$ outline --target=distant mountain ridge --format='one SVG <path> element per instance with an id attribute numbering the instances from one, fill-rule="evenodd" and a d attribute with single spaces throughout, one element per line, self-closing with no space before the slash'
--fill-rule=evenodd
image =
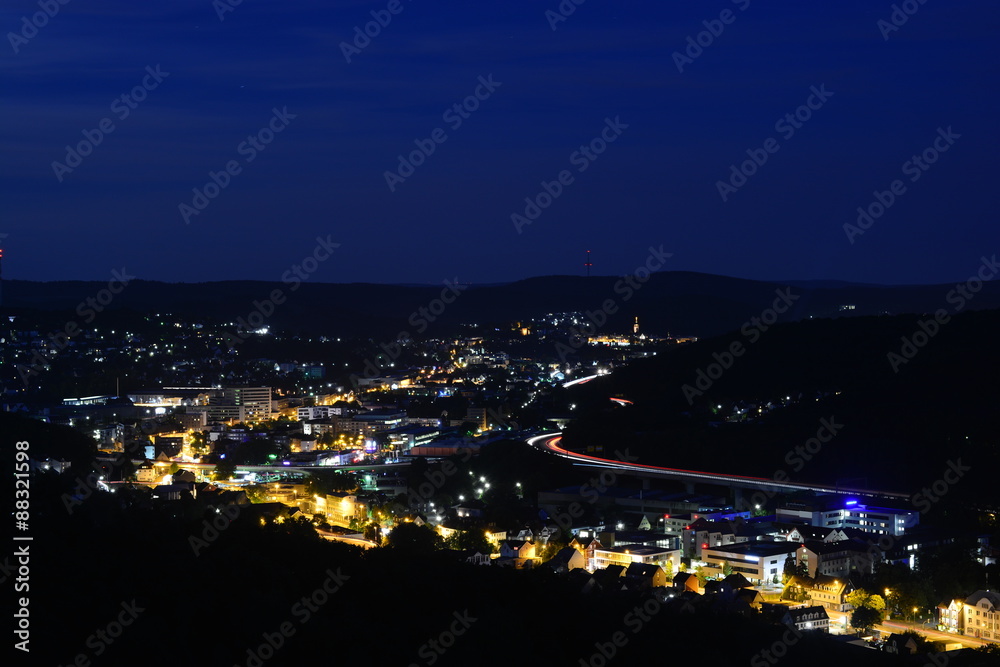
<path id="1" fill-rule="evenodd" d="M 788 280 L 772 281 L 781 284 L 811 289 L 821 288 L 834 289 L 853 287 L 886 287 L 888 286 L 874 283 L 860 283 L 848 281 L 836 280 L 815 279 L 813 280 Z"/>
<path id="2" fill-rule="evenodd" d="M 451 291 L 444 285 L 415 285 L 303 283 L 298 286 L 266 281 L 225 281 L 202 283 L 168 283 L 135 279 L 107 305 L 109 309 L 129 309 L 142 312 L 169 312 L 191 318 L 209 318 L 227 321 L 247 316 L 277 288 L 286 299 L 267 320 L 271 326 L 319 334 L 383 336 L 405 331 L 425 337 L 453 333 L 461 323 L 501 325 L 538 317 L 550 312 L 578 311 L 607 314 L 607 322 L 600 331 L 631 331 L 634 318 L 639 317 L 641 331 L 679 336 L 709 336 L 735 330 L 752 317 L 759 316 L 774 303 L 778 290 L 794 303 L 782 320 L 828 317 L 932 312 L 940 308 L 951 309 L 945 298 L 955 285 L 897 286 L 810 286 L 814 281 L 776 283 L 681 271 L 655 273 L 644 283 L 616 276 L 542 276 L 504 284 L 462 285 Z M 94 281 L 45 282 L 8 280 L 4 282 L 4 308 L 72 311 L 85 299 L 98 295 L 108 284 Z M 1000 308 L 1000 281 L 985 283 L 966 309 Z M 418 309 L 432 307 L 441 314 L 425 319 Z M 441 310 L 442 291 L 452 302 Z M 426 319 L 426 331 L 417 325 Z"/>

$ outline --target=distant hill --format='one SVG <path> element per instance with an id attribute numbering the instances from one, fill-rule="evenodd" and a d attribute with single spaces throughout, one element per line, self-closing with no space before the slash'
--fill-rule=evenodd
<path id="1" fill-rule="evenodd" d="M 792 310 L 783 319 L 931 312 L 946 305 L 945 298 L 952 285 L 902 286 L 827 285 L 823 280 L 788 285 L 691 272 L 659 272 L 635 290 L 621 277 L 546 276 L 505 284 L 468 286 L 427 328 L 426 335 L 451 333 L 459 323 L 501 324 L 529 319 L 549 312 L 598 310 L 611 299 L 615 310 L 602 331 L 629 331 L 636 316 L 644 332 L 702 337 L 731 331 L 772 304 L 777 289 L 790 288 L 795 299 Z M 248 316 L 274 289 L 281 289 L 287 299 L 267 321 L 272 326 L 321 334 L 385 336 L 405 330 L 418 335 L 419 310 L 440 297 L 445 285 L 406 285 L 302 283 L 297 291 L 282 283 L 235 281 L 203 283 L 169 283 L 135 280 L 109 304 L 110 309 L 169 312 L 196 318 L 208 317 L 229 320 Z M 6 307 L 72 311 L 77 305 L 107 287 L 99 282 L 37 282 L 9 280 L 4 281 L 4 302 Z M 987 283 L 968 305 L 975 309 L 1000 307 L 1000 283 Z M 854 310 L 842 310 L 841 306 L 854 306 Z"/>
<path id="2" fill-rule="evenodd" d="M 966 312 L 955 316 L 928 339 L 918 322 L 930 319 L 911 315 L 816 320 L 776 325 L 755 341 L 736 333 L 673 348 L 569 391 L 579 419 L 568 427 L 564 444 L 572 448 L 629 446 L 643 463 L 769 477 L 780 469 L 796 480 L 914 492 L 942 477 L 952 459 L 972 468 L 949 493 L 949 498 L 1000 504 L 1000 491 L 993 480 L 1000 465 L 1000 445 L 996 425 L 1000 395 L 1000 351 L 996 344 L 1000 323 L 1000 310 Z M 841 431 L 809 461 L 795 450 L 816 434 L 824 418 L 844 425 Z M 736 408 L 746 408 L 754 419 L 743 423 L 728 423 Z M 725 358 L 726 351 L 738 340 L 746 350 L 737 358 Z M 630 399 L 635 404 L 622 409 L 608 400 L 609 395 Z M 919 343 L 914 347 L 903 356 L 903 338 Z M 888 353 L 901 354 L 894 367 Z M 685 393 L 685 385 L 699 391 Z"/>
<path id="3" fill-rule="evenodd" d="M 779 284 L 794 286 L 809 289 L 815 289 L 819 288 L 830 289 L 836 289 L 854 287 L 883 287 L 883 285 L 868 283 L 859 283 L 837 280 L 782 280 L 780 281 L 773 281 Z"/>

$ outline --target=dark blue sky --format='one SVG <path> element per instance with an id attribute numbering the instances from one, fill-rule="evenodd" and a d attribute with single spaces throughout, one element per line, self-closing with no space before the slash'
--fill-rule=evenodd
<path id="1" fill-rule="evenodd" d="M 8 34 L 1 48 L 3 127 L 2 158 L 4 277 L 38 280 L 102 279 L 123 265 L 140 278 L 173 281 L 279 278 L 288 267 L 312 252 L 319 234 L 342 245 L 310 279 L 327 282 L 496 282 L 548 274 L 579 274 L 586 249 L 593 250 L 594 274 L 625 274 L 644 262 L 651 244 L 674 253 L 667 267 L 761 279 L 832 279 L 899 284 L 964 280 L 978 268 L 980 255 L 998 253 L 997 212 L 999 7 L 994 2 L 929 0 L 885 41 L 876 23 L 893 13 L 890 2 L 746 3 L 629 3 L 588 0 L 553 31 L 545 14 L 558 0 L 483 3 L 402 1 L 403 10 L 348 64 L 338 45 L 389 3 L 245 0 L 220 21 L 211 0 L 141 3 L 71 0 L 15 53 Z M 907 190 L 864 234 L 849 242 L 843 226 L 897 178 Z M 392 193 L 383 173 L 440 126 L 448 138 Z M 780 149 L 724 203 L 716 184 L 771 136 Z M 231 159 L 242 171 L 187 225 L 178 207 Z M 517 233 L 510 217 L 566 168 L 574 180 L 534 222 Z M 116 127 L 60 183 L 51 165 L 108 117 Z M 672 56 L 726 8 L 735 19 L 680 73 Z M 501 85 L 455 130 L 441 117 L 444 111 L 475 91 L 478 77 L 491 75 Z M 939 126 L 961 135 L 915 183 L 902 170 L 904 162 L 933 144 Z M 581 173 L 570 154 L 600 135 L 605 119 L 617 117 L 629 127 Z M 297 117 L 250 163 L 237 147 L 284 108 Z M 813 85 L 834 93 L 789 139 L 774 124 L 808 100 Z M 147 65 L 169 73 L 125 119 L 111 102 L 142 83 Z M 10 0 L 0 12 L 2 32 L 21 32 L 22 17 L 40 11 L 35 1 Z"/>

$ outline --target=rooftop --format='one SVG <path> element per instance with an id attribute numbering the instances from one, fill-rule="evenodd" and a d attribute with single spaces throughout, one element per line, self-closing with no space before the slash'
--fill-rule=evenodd
<path id="1" fill-rule="evenodd" d="M 760 557 L 766 557 L 796 552 L 798 544 L 787 542 L 766 542 L 756 541 L 754 542 L 746 542 L 729 545 L 703 549 L 703 553 L 717 552 Z"/>
<path id="2" fill-rule="evenodd" d="M 597 550 L 601 551 L 619 553 L 626 553 L 631 555 L 648 556 L 673 553 L 677 550 L 672 550 L 638 544 L 626 544 L 608 548 L 601 548 Z"/>

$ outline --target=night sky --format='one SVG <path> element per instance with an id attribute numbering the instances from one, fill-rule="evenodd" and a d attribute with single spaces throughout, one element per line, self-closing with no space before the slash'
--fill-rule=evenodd
<path id="1" fill-rule="evenodd" d="M 758 279 L 831 279 L 891 284 L 963 281 L 1000 248 L 997 230 L 999 5 L 991 1 L 903 3 L 915 14 L 890 32 L 891 2 L 618 2 L 587 0 L 557 23 L 558 0 L 490 2 L 402 0 L 393 16 L 384 2 L 244 0 L 234 7 L 206 0 L 149 3 L 70 0 L 36 32 L 21 20 L 40 11 L 36 1 L 10 0 L 0 9 L 3 126 L 0 171 L 5 279 L 106 279 L 123 266 L 142 279 L 188 282 L 231 279 L 279 280 L 285 269 L 312 253 L 319 235 L 341 245 L 310 279 L 325 282 L 438 283 L 446 278 L 485 284 L 550 274 L 582 274 L 585 250 L 592 250 L 595 275 L 626 274 L 645 261 L 652 245 L 674 254 L 665 267 Z M 844 227 L 898 178 L 906 191 L 864 233 L 849 240 Z M 518 230 L 511 218 L 565 169 L 572 180 L 536 220 Z M 778 149 L 724 202 L 717 185 L 771 137 Z M 388 187 L 385 174 L 438 128 L 446 137 L 405 180 Z M 178 210 L 231 160 L 239 171 L 196 216 Z M 342 48 L 375 10 L 392 20 L 347 62 Z M 809 101 L 812 87 L 832 92 L 792 134 L 775 123 Z M 596 160 L 572 155 L 607 128 L 606 119 L 624 124 Z M 953 137 L 925 172 L 903 164 L 933 145 L 940 129 Z M 273 141 L 255 152 L 242 143 L 273 121 L 274 109 L 288 113 Z M 677 58 L 706 26 L 722 31 L 678 72 Z M 84 130 L 101 142 L 69 172 L 66 147 L 84 141 Z M 446 111 L 478 90 L 482 98 L 467 119 Z M 147 82 L 134 109 L 120 99 Z M 115 128 L 107 134 L 98 130 L 105 117 Z M 480 77 L 500 84 L 483 89 Z"/>

